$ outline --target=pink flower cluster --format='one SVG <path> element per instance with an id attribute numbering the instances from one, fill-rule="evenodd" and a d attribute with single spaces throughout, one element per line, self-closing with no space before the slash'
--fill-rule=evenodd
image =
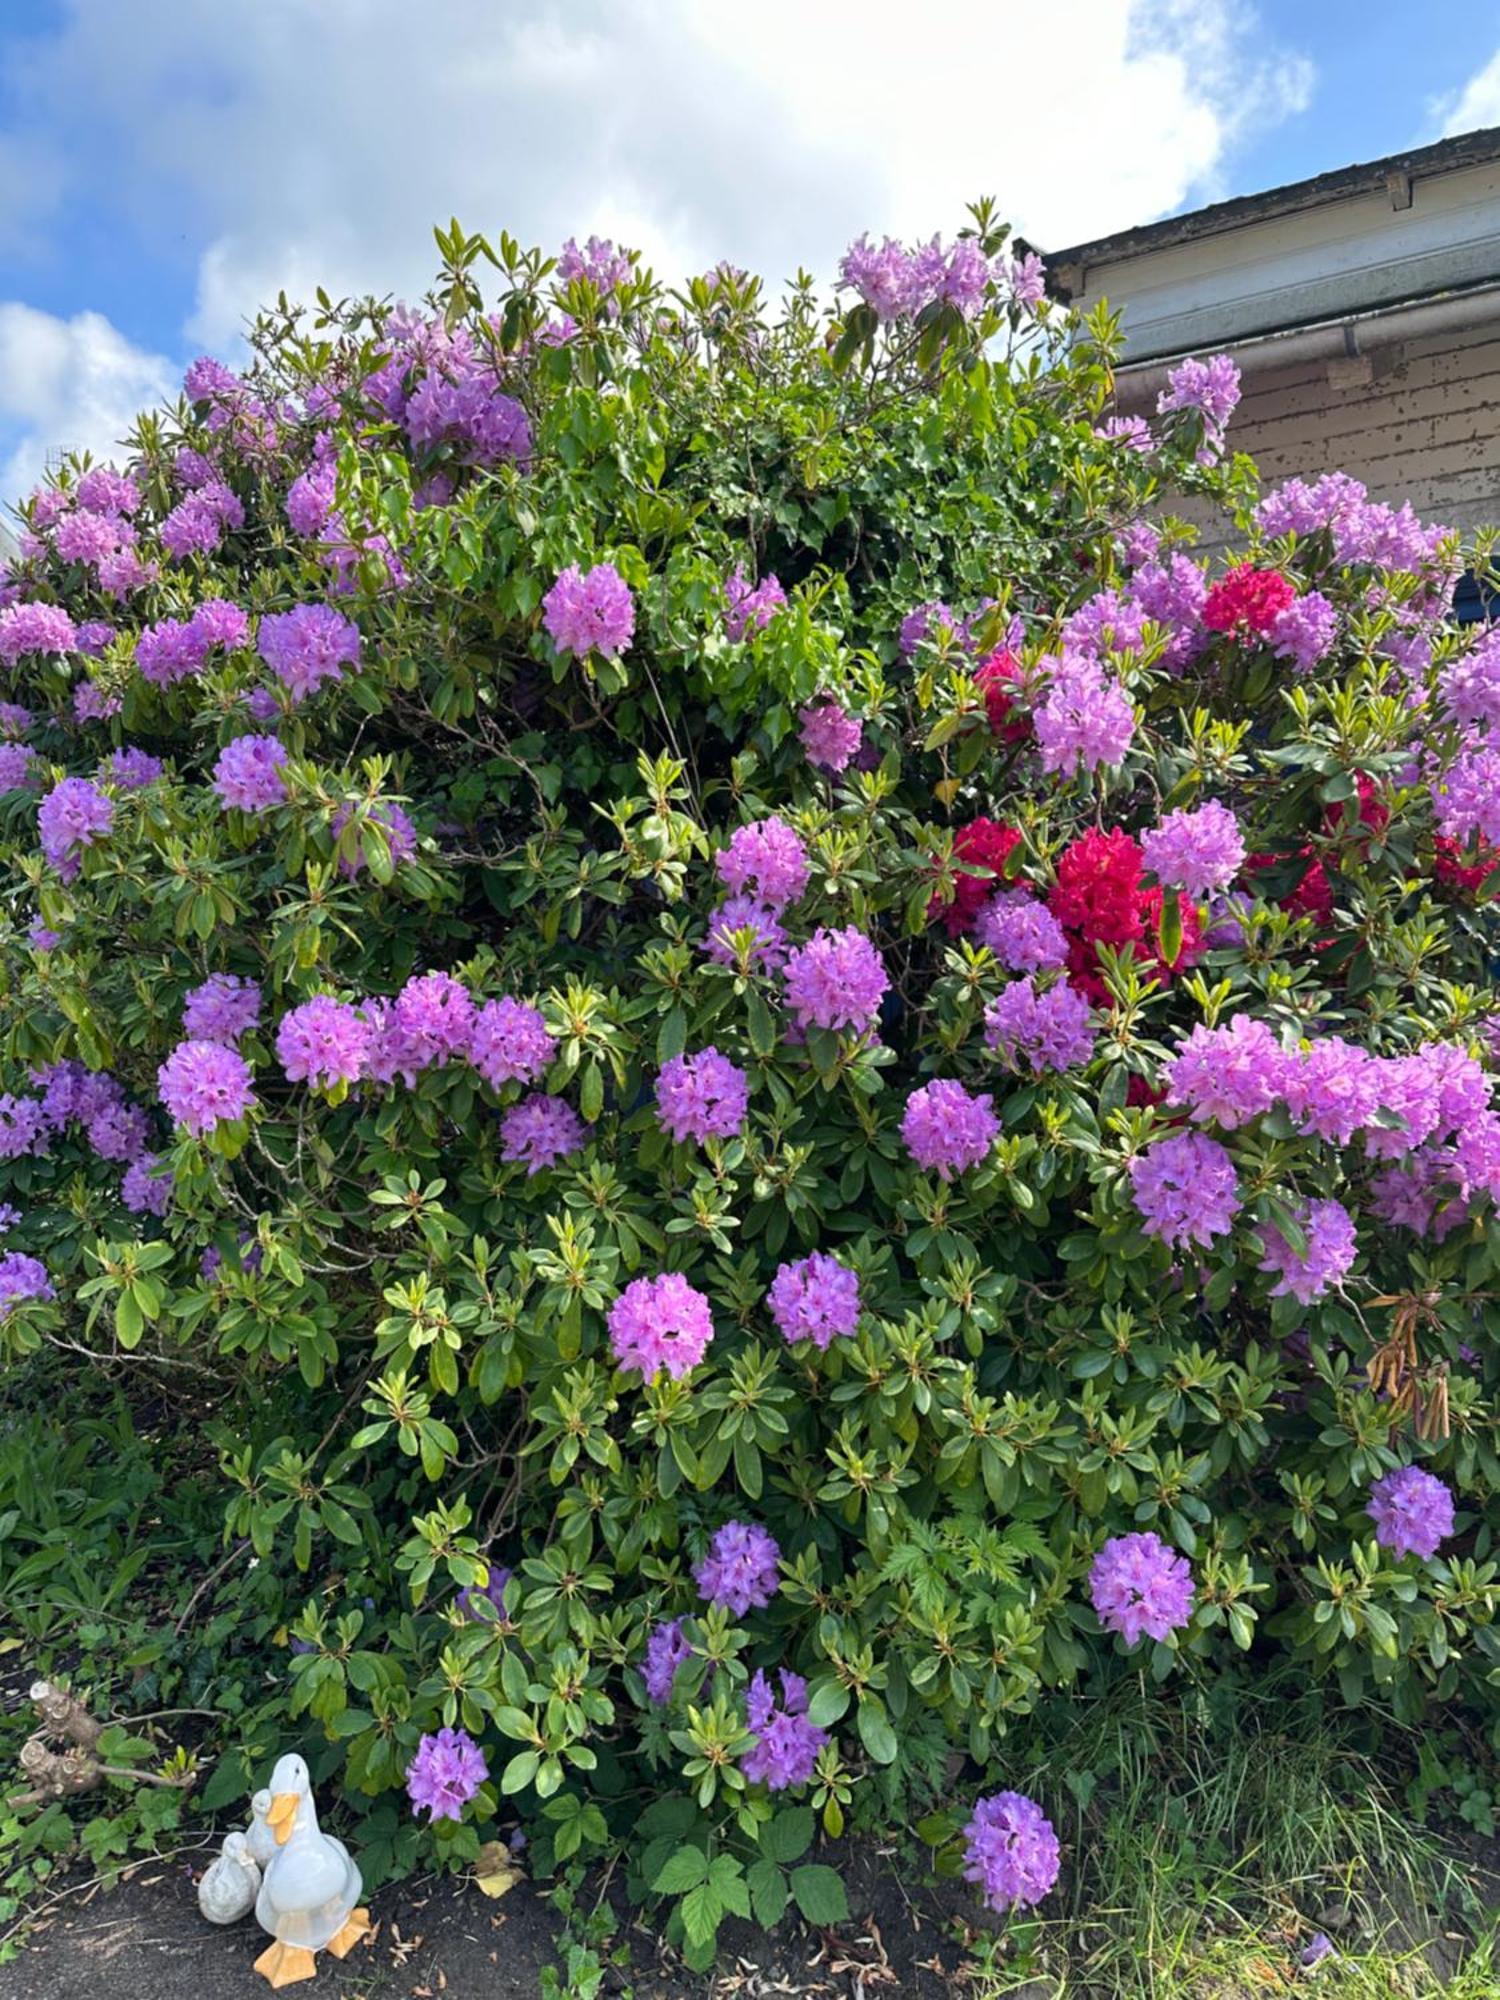
<path id="1" fill-rule="evenodd" d="M 773 1320 L 789 1345 L 808 1338 L 822 1352 L 837 1338 L 853 1336 L 858 1326 L 861 1306 L 858 1274 L 834 1256 L 816 1251 L 801 1260 L 781 1263 L 769 1289 L 767 1301 Z"/>
<path id="2" fill-rule="evenodd" d="M 657 1079 L 657 1119 L 665 1132 L 677 1143 L 730 1137 L 742 1130 L 748 1111 L 749 1087 L 746 1073 L 711 1046 L 696 1055 L 671 1057 L 662 1067 Z"/>
<path id="3" fill-rule="evenodd" d="M 1260 1233 L 1264 1255 L 1259 1269 L 1276 1275 L 1278 1282 L 1270 1288 L 1270 1296 L 1293 1296 L 1305 1306 L 1341 1283 L 1352 1267 L 1358 1249 L 1354 1221 L 1340 1202 L 1332 1199 L 1316 1199 L 1297 1203 L 1293 1212 L 1307 1242 L 1304 1251 L 1295 1250 L 1280 1230 L 1268 1224 Z"/>
<path id="4" fill-rule="evenodd" d="M 1230 1232 L 1241 1203 L 1233 1161 L 1223 1145 L 1197 1132 L 1163 1138 L 1133 1158 L 1128 1168 L 1133 1198 L 1146 1232 L 1179 1249 L 1192 1244 L 1206 1247 Z"/>
<path id="5" fill-rule="evenodd" d="M 1189 1564 L 1151 1531 L 1115 1537 L 1106 1542 L 1095 1558 L 1089 1577 L 1092 1606 L 1105 1629 L 1118 1633 L 1133 1647 L 1145 1634 L 1162 1643 L 1191 1620 L 1195 1590 Z"/>
<path id="6" fill-rule="evenodd" d="M 874 1025 L 890 981 L 881 955 L 869 938 L 853 926 L 838 930 L 822 928 L 789 955 L 784 976 L 786 1001 L 796 1023 L 805 1031 L 812 1027 L 866 1034 Z"/>
<path id="7" fill-rule="evenodd" d="M 678 1273 L 666 1273 L 653 1278 L 637 1278 L 627 1285 L 610 1308 L 608 1323 L 612 1351 L 617 1365 L 625 1372 L 636 1372 L 648 1381 L 664 1370 L 674 1381 L 684 1378 L 701 1362 L 714 1335 L 709 1300 Z"/>
<path id="8" fill-rule="evenodd" d="M 563 569 L 543 600 L 543 623 L 556 649 L 583 660 L 596 652 L 613 661 L 630 646 L 634 631 L 635 607 L 629 588 L 613 565 L 605 561 L 584 572 L 575 564 Z"/>
<path id="9" fill-rule="evenodd" d="M 1094 1041 L 1088 998 L 1064 979 L 1039 990 L 1030 976 L 1007 984 L 985 1010 L 985 1040 L 1012 1069 L 1027 1066 L 1037 1075 L 1049 1070 L 1060 1071 L 1086 1064 L 1093 1055 Z"/>
<path id="10" fill-rule="evenodd" d="M 907 1100 L 901 1128 L 903 1141 L 918 1166 L 946 1181 L 985 1163 L 1001 1130 L 990 1093 L 970 1094 L 958 1081 L 938 1079 L 912 1090 Z"/>
<path id="11" fill-rule="evenodd" d="M 1060 1869 L 1060 1846 L 1054 1829 L 1040 1807 L 1027 1796 L 1010 1790 L 977 1800 L 973 1815 L 965 1829 L 965 1879 L 982 1887 L 986 1903 L 999 1914 L 1040 1903 L 1055 1885 Z"/>

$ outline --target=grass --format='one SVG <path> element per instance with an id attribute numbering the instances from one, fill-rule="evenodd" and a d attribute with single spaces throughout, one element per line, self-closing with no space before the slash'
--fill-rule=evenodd
<path id="1" fill-rule="evenodd" d="M 1478 1843 L 1458 1846 L 1415 1824 L 1406 1803 L 1406 1778 L 1415 1767 L 1415 1743 L 1399 1736 L 1369 1746 L 1370 1718 L 1329 1709 L 1317 1696 L 1280 1684 L 1237 1696 L 1235 1711 L 1190 1696 L 1168 1699 L 1133 1683 L 1104 1703 L 1076 1709 L 1028 1771 L 1025 1790 L 1072 1805 L 1057 1821 L 1066 1856 L 1064 1880 L 1040 1915 L 977 1950 L 971 1973 L 975 2000 L 1022 1992 L 1035 2000 L 1234 2000 L 1298 1991 L 1329 2000 L 1383 2000 L 1443 1993 L 1465 2000 L 1500 2000 L 1500 1938 L 1495 1907 L 1498 1882 L 1478 1865 Z M 1313 1970 L 1299 1967 L 1300 1952 L 1319 1930 L 1330 1936 L 1336 1951 Z"/>

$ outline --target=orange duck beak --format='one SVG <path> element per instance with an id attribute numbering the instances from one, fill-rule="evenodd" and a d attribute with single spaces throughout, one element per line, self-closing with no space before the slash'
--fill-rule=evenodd
<path id="1" fill-rule="evenodd" d="M 278 1846 L 284 1845 L 292 1833 L 299 1805 L 299 1795 L 293 1791 L 274 1795 L 267 1816 L 267 1824 L 273 1833 Z"/>

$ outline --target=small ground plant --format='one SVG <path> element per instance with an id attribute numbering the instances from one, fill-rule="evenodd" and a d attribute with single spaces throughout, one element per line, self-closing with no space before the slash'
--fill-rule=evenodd
<path id="1" fill-rule="evenodd" d="M 1176 367 L 1152 418 L 1110 416 L 1118 327 L 1048 303 L 1039 267 L 983 206 L 952 244 L 852 246 L 832 311 L 805 279 L 779 303 L 727 266 L 670 291 L 608 243 L 543 256 L 448 229 L 439 284 L 419 309 L 328 297 L 260 319 L 243 370 L 197 361 L 176 407 L 143 416 L 120 467 L 73 462 L 29 500 L 0 603 L 0 1061 L 0 1354 L 9 1392 L 89 1411 L 75 1436 L 119 1456 L 120 1489 L 92 1520 L 46 1475 L 0 1518 L 0 1577 L 37 1622 L 115 1620 L 138 1560 L 197 1565 L 178 1626 L 143 1639 L 132 1670 L 217 1713 L 207 1803 L 238 1800 L 292 1736 L 355 1811 L 368 1873 L 464 1863 L 519 1818 L 544 1869 L 625 1847 L 630 1883 L 697 1967 L 729 1918 L 839 1920 L 838 1838 L 931 1821 L 938 1852 L 997 1911 L 1042 1906 L 1068 1857 L 1071 1794 L 1034 1748 L 1064 1700 L 1204 1700 L 1237 1661 L 1410 1724 L 1435 1704 L 1493 1712 L 1499 1150 L 1491 895 L 1500 874 L 1500 639 L 1450 622 L 1453 581 L 1489 559 L 1334 473 L 1267 493 L 1222 447 L 1238 376 L 1223 357 Z M 186 1492 L 131 1546 L 131 1499 L 177 1454 Z M 1185 492 L 1233 551 L 1209 563 L 1172 507 Z"/>

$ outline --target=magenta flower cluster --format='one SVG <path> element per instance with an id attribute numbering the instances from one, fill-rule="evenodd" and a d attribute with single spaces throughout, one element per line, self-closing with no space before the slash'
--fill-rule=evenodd
<path id="1" fill-rule="evenodd" d="M 1441 1543 L 1453 1534 L 1455 1517 L 1452 1493 L 1442 1480 L 1410 1464 L 1387 1473 L 1374 1483 L 1366 1512 L 1374 1522 L 1377 1543 L 1400 1558 L 1412 1553 L 1427 1559 L 1435 1555 Z"/>
<path id="2" fill-rule="evenodd" d="M 790 953 L 783 976 L 787 1007 L 803 1032 L 813 1027 L 865 1034 L 875 1025 L 890 980 L 879 951 L 864 933 L 851 926 L 836 931 L 822 926 L 807 942 Z"/>
<path id="3" fill-rule="evenodd" d="M 70 776 L 59 781 L 42 800 L 38 809 L 38 829 L 43 854 L 63 883 L 71 883 L 79 873 L 83 852 L 108 836 L 114 824 L 115 807 L 112 801 L 89 780 Z"/>
<path id="4" fill-rule="evenodd" d="M 709 1300 L 677 1272 L 633 1279 L 614 1301 L 607 1316 L 611 1347 L 618 1368 L 650 1380 L 663 1370 L 675 1381 L 684 1378 L 701 1362 L 714 1336 Z"/>
<path id="5" fill-rule="evenodd" d="M 249 734 L 235 738 L 220 751 L 210 781 L 222 804 L 256 816 L 286 802 L 288 795 L 282 772 L 289 755 L 279 739 L 271 736 Z"/>
<path id="6" fill-rule="evenodd" d="M 1040 663 L 1047 676 L 1045 696 L 1034 710 L 1033 725 L 1044 771 L 1071 776 L 1079 766 L 1089 772 L 1101 766 L 1116 768 L 1123 762 L 1134 736 L 1135 712 L 1122 686 L 1091 653 L 1065 652 L 1061 657 Z"/>
<path id="7" fill-rule="evenodd" d="M 952 1079 L 937 1079 L 912 1091 L 907 1100 L 901 1127 L 903 1141 L 918 1166 L 948 1181 L 970 1169 L 980 1166 L 988 1157 L 1001 1128 L 990 1093 L 972 1094 Z"/>
<path id="8" fill-rule="evenodd" d="M 613 661 L 630 646 L 634 631 L 634 603 L 628 587 L 613 565 L 605 561 L 584 572 L 575 564 L 563 569 L 543 600 L 543 624 L 556 649 L 584 660 L 596 652 Z"/>
<path id="9" fill-rule="evenodd" d="M 823 698 L 803 707 L 799 714 L 801 740 L 808 762 L 815 767 L 837 774 L 845 770 L 862 748 L 863 725 L 832 698 Z"/>
<path id="10" fill-rule="evenodd" d="M 447 1727 L 421 1737 L 417 1752 L 406 1772 L 406 1786 L 414 1811 L 426 1809 L 432 1822 L 442 1819 L 461 1822 L 465 1807 L 473 1800 L 489 1776 L 487 1763 L 477 1743 L 464 1730 Z"/>
<path id="11" fill-rule="evenodd" d="M 179 1044 L 157 1071 L 160 1099 L 176 1123 L 198 1138 L 213 1132 L 220 1124 L 241 1119 L 256 1102 L 249 1066 L 236 1050 L 216 1041 L 188 1040 Z"/>
<path id="12" fill-rule="evenodd" d="M 541 1011 L 509 996 L 485 1002 L 476 1012 L 468 1039 L 468 1059 L 487 1085 L 497 1092 L 509 1082 L 536 1083 L 551 1065 L 557 1046 Z"/>
<path id="13" fill-rule="evenodd" d="M 1065 980 L 1040 989 L 1030 976 L 1008 983 L 985 1009 L 985 1040 L 1011 1068 L 1029 1067 L 1033 1073 L 1061 1071 L 1089 1063 L 1095 1046 L 1088 998 Z"/>
<path id="14" fill-rule="evenodd" d="M 288 690 L 294 702 L 301 702 L 325 683 L 342 681 L 345 668 L 356 669 L 360 663 L 361 637 L 358 626 L 326 604 L 305 602 L 284 613 L 265 613 L 260 620 L 257 642 L 262 659 Z"/>
<path id="15" fill-rule="evenodd" d="M 742 568 L 737 566 L 724 585 L 724 621 L 726 634 L 731 641 L 738 643 L 766 626 L 787 601 L 785 592 L 775 575 L 768 575 L 758 585 L 752 586 L 745 577 Z"/>
<path id="16" fill-rule="evenodd" d="M 765 1608 L 779 1589 L 780 1550 L 772 1536 L 761 1526 L 732 1520 L 719 1529 L 711 1540 L 709 1552 L 694 1571 L 696 1585 L 706 1601 L 726 1608 L 739 1618 L 752 1610 Z"/>
<path id="17" fill-rule="evenodd" d="M 1162 1138 L 1131 1160 L 1128 1168 L 1134 1202 L 1146 1232 L 1177 1248 L 1195 1245 L 1206 1248 L 1230 1232 L 1241 1203 L 1233 1161 L 1222 1144 L 1197 1132 Z"/>
<path id="18" fill-rule="evenodd" d="M 525 1165 L 529 1178 L 579 1151 L 588 1141 L 588 1128 L 577 1112 L 563 1099 L 534 1092 L 507 1108 L 500 1118 L 500 1155 L 508 1163 Z"/>
<path id="19" fill-rule="evenodd" d="M 1210 800 L 1194 810 L 1177 810 L 1140 838 L 1144 863 L 1164 887 L 1180 888 L 1198 900 L 1229 887 L 1245 863 L 1246 847 L 1235 815 L 1218 801 Z"/>
<path id="20" fill-rule="evenodd" d="M 977 1799 L 973 1815 L 965 1828 L 965 1879 L 980 1886 L 987 1904 L 999 1914 L 1040 1903 L 1055 1885 L 1060 1869 L 1060 1846 L 1053 1826 L 1036 1802 L 1012 1790 Z"/>
<path id="21" fill-rule="evenodd" d="M 658 1077 L 656 1092 L 658 1122 L 669 1137 L 680 1143 L 732 1137 L 742 1129 L 748 1112 L 749 1085 L 746 1073 L 712 1046 L 695 1055 L 671 1057 L 662 1067 Z"/>
<path id="22" fill-rule="evenodd" d="M 780 1670 L 781 1700 L 779 1706 L 765 1672 L 756 1671 L 746 1696 L 746 1721 L 756 1743 L 741 1759 L 741 1772 L 751 1783 L 764 1783 L 771 1792 L 805 1784 L 812 1778 L 820 1752 L 830 1739 L 827 1732 L 811 1723 L 807 1715 L 808 1697 L 806 1680 L 784 1668 Z"/>
<path id="23" fill-rule="evenodd" d="M 676 1619 L 658 1623 L 649 1635 L 642 1670 L 643 1679 L 649 1699 L 658 1706 L 664 1706 L 670 1701 L 678 1674 L 693 1657 L 692 1648 L 683 1634 L 682 1621 Z"/>
<path id="24" fill-rule="evenodd" d="M 820 1351 L 826 1350 L 835 1338 L 852 1336 L 857 1329 L 861 1307 L 859 1275 L 834 1256 L 815 1251 L 802 1259 L 780 1264 L 766 1296 L 771 1316 L 788 1344 L 810 1339 Z"/>
<path id="25" fill-rule="evenodd" d="M 1267 1224 L 1260 1234 L 1264 1254 L 1259 1269 L 1276 1275 L 1277 1281 L 1270 1289 L 1270 1296 L 1291 1296 L 1308 1305 L 1341 1283 L 1354 1263 L 1357 1250 L 1355 1223 L 1343 1205 L 1335 1199 L 1315 1199 L 1294 1204 L 1293 1215 L 1305 1238 L 1305 1250 L 1296 1250 L 1279 1229 Z"/>
<path id="26" fill-rule="evenodd" d="M 215 973 L 187 993 L 184 999 L 182 1022 L 184 1033 L 188 1039 L 235 1045 L 258 1025 L 262 1007 L 261 989 L 255 981 L 233 974 Z"/>
<path id="27" fill-rule="evenodd" d="M 1145 1635 L 1161 1643 L 1191 1621 L 1195 1591 L 1189 1563 L 1151 1531 L 1112 1537 L 1099 1551 L 1090 1570 L 1090 1590 L 1092 1605 L 1103 1627 L 1122 1636 L 1132 1647 Z"/>

